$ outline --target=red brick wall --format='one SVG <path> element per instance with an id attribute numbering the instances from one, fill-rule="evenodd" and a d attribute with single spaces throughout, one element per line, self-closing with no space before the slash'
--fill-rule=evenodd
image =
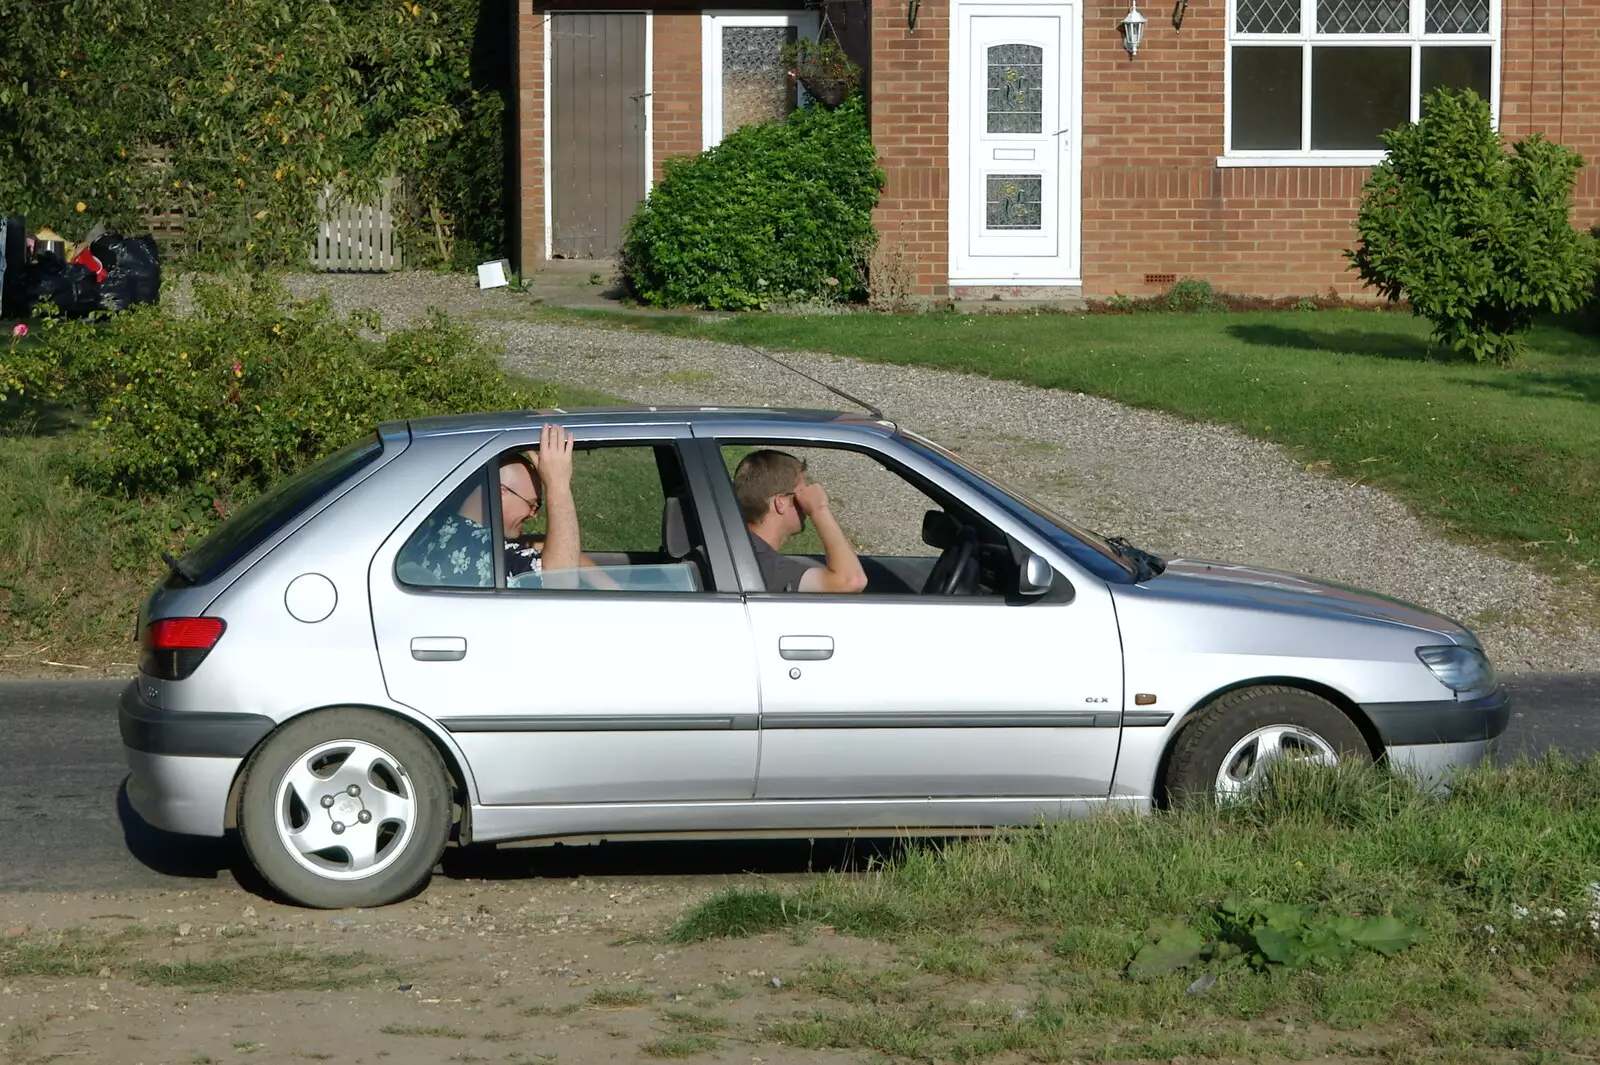
<path id="1" fill-rule="evenodd" d="M 1575 217 L 1583 226 L 1600 225 L 1600 106 L 1600 0 L 1582 0 L 1556 5 L 1542 0 L 1503 0 L 1504 35 L 1502 51 L 1501 128 L 1511 139 L 1539 132 L 1584 154 L 1587 164 L 1578 179 Z"/>
<path id="2" fill-rule="evenodd" d="M 1223 152 L 1225 6 L 1191 2 L 1181 32 L 1172 28 L 1167 4 L 1148 5 L 1150 18 L 1138 56 L 1129 60 L 1116 27 L 1128 8 L 1124 0 L 1088 0 L 1085 23 L 1083 163 L 1083 274 L 1086 296 L 1157 292 L 1164 283 L 1144 284 L 1145 274 L 1195 276 L 1229 291 L 1265 295 L 1364 293 L 1341 252 L 1354 243 L 1352 225 L 1368 167 L 1217 168 L 1215 160 Z M 1600 1 L 1583 0 L 1555 6 L 1540 0 L 1504 0 L 1502 128 L 1514 137 L 1540 130 L 1600 162 L 1600 127 L 1590 118 L 1600 107 Z M 1579 182 L 1577 218 L 1585 225 L 1600 222 L 1600 170 L 1586 168 Z"/>
<path id="3" fill-rule="evenodd" d="M 519 183 L 513 244 L 518 271 L 529 275 L 544 265 L 545 234 L 544 229 L 544 109 L 545 103 L 544 54 L 544 15 L 535 10 L 534 0 L 516 0 L 517 110 Z"/>
<path id="4" fill-rule="evenodd" d="M 949 94 L 950 0 L 922 0 L 915 31 L 908 30 L 906 0 L 876 0 L 871 4 L 872 92 L 870 105 L 872 134 L 887 181 L 874 218 L 886 253 L 899 253 L 916 274 L 909 294 L 920 297 L 944 297 L 948 288 Z"/>
<path id="5" fill-rule="evenodd" d="M 670 156 L 698 154 L 703 148 L 702 17 L 699 12 L 685 13 L 659 13 L 654 16 L 652 70 L 654 149 L 653 167 L 656 180 L 660 179 L 662 162 Z"/>

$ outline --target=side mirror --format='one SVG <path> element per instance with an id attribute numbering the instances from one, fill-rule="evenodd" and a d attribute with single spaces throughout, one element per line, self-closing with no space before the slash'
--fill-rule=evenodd
<path id="1" fill-rule="evenodd" d="M 955 520 L 943 510 L 932 509 L 925 512 L 923 519 L 921 534 L 924 543 L 942 551 L 955 542 L 959 533 L 959 527 Z"/>
<path id="2" fill-rule="evenodd" d="M 1054 577 L 1054 570 L 1045 559 L 1035 553 L 1029 553 L 1023 564 L 1019 580 L 1019 590 L 1022 595 L 1039 595 L 1048 591 L 1052 585 Z"/>

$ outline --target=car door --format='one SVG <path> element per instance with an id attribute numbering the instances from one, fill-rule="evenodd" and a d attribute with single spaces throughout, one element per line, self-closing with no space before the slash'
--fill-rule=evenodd
<path id="1" fill-rule="evenodd" d="M 667 537 L 662 525 L 668 497 L 694 545 L 639 571 L 657 575 L 698 567 L 693 583 L 631 582 L 613 590 L 510 587 L 503 573 L 484 576 L 468 564 L 446 586 L 416 568 L 414 544 L 482 499 L 498 523 L 498 456 L 538 445 L 538 429 L 504 433 L 483 447 L 419 504 L 378 550 L 369 572 L 374 629 L 389 695 L 441 722 L 463 748 L 484 805 L 749 799 L 753 793 L 758 745 L 756 680 L 747 626 L 720 529 L 706 543 L 694 512 L 691 478 L 705 479 L 700 467 L 683 464 L 679 444 L 690 436 L 686 424 L 590 425 L 574 422 L 574 483 L 583 549 L 611 562 L 645 563 Z"/>
<path id="2" fill-rule="evenodd" d="M 756 794 L 763 799 L 867 799 L 985 797 L 1106 797 L 1110 790 L 1119 744 L 1123 692 L 1120 637 L 1109 591 L 971 491 L 940 483 L 937 469 L 883 435 L 852 439 L 820 427 L 787 435 L 763 428 L 730 426 L 711 435 L 718 447 L 706 460 L 714 477 L 733 468 L 735 450 L 753 445 L 795 449 L 842 447 L 889 463 L 888 473 L 925 491 L 932 487 L 1056 567 L 1054 591 L 1044 597 L 923 595 L 899 586 L 906 574 L 929 571 L 904 553 L 862 556 L 871 582 L 863 595 L 766 592 L 738 518 L 728 524 L 728 536 L 746 593 L 761 689 L 761 753 Z M 852 496 L 858 515 L 903 493 L 905 485 L 827 484 L 831 497 Z M 887 542 L 887 529 L 855 535 Z M 722 481 L 725 512 L 733 495 L 731 483 Z M 847 515 L 839 514 L 847 534 L 853 533 Z"/>

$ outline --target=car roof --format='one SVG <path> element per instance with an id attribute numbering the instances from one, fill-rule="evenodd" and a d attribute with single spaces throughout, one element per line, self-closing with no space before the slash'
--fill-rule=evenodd
<path id="1" fill-rule="evenodd" d="M 743 422 L 757 421 L 780 425 L 815 424 L 822 423 L 869 430 L 886 435 L 896 432 L 896 424 L 885 418 L 874 418 L 868 415 L 818 409 L 695 405 L 621 405 L 608 407 L 566 407 L 435 416 L 408 420 L 411 432 L 418 437 L 531 428 L 557 416 L 568 426 L 588 424 L 649 424 L 667 420 L 692 423 Z"/>

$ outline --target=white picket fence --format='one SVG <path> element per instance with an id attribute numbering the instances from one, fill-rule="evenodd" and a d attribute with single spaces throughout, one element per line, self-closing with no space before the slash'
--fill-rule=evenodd
<path id="1" fill-rule="evenodd" d="M 312 265 L 319 270 L 343 272 L 385 272 L 400 269 L 401 255 L 396 239 L 393 211 L 399 180 L 392 178 L 384 182 L 379 200 L 375 203 L 355 204 L 334 199 L 330 190 L 319 197 L 318 210 L 322 219 L 311 256 Z"/>

